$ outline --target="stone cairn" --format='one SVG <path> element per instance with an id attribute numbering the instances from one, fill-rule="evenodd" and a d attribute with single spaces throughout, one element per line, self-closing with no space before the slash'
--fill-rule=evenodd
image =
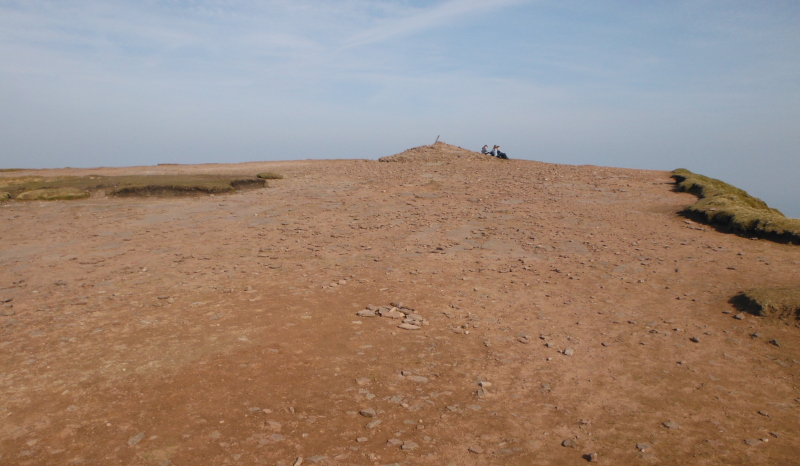
<path id="1" fill-rule="evenodd" d="M 384 305 L 380 306 L 375 306 L 371 304 L 367 305 L 366 308 L 355 314 L 360 317 L 380 317 L 392 319 L 403 319 L 401 324 L 398 327 L 405 330 L 419 330 L 422 326 L 427 325 L 427 321 L 412 308 L 400 303 L 391 302 L 389 306 Z"/>

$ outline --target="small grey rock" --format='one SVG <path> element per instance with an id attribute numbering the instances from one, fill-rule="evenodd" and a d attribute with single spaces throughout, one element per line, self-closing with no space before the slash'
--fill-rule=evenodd
<path id="1" fill-rule="evenodd" d="M 637 443 L 636 445 L 636 449 L 642 452 L 651 449 L 651 445 L 644 443 Z"/>
<path id="2" fill-rule="evenodd" d="M 388 445 L 393 446 L 398 446 L 403 444 L 403 441 L 395 438 L 392 438 L 387 441 L 387 443 Z"/>
<path id="3" fill-rule="evenodd" d="M 757 445 L 763 442 L 760 441 L 762 440 L 750 438 L 752 439 L 745 439 L 744 442 L 746 445 L 753 446 Z"/>
<path id="4" fill-rule="evenodd" d="M 743 320 L 745 318 L 745 314 L 740 312 L 733 317 L 738 320 Z"/>
<path id="5" fill-rule="evenodd" d="M 481 454 L 483 453 L 483 449 L 479 446 L 472 446 L 468 448 L 468 451 L 475 454 Z"/>
<path id="6" fill-rule="evenodd" d="M 143 433 L 139 433 L 129 438 L 128 443 L 129 446 L 134 446 L 140 442 L 145 436 L 145 434 Z"/>
<path id="7" fill-rule="evenodd" d="M 566 439 L 560 444 L 564 447 L 571 448 L 575 448 L 577 445 L 576 441 L 572 439 Z"/>
<path id="8" fill-rule="evenodd" d="M 408 323 L 403 323 L 398 326 L 398 328 L 406 330 L 418 330 L 422 327 L 415 325 Z"/>
<path id="9" fill-rule="evenodd" d="M 422 383 L 427 383 L 429 379 L 423 376 L 408 376 L 407 378 L 415 382 Z"/>
<path id="10" fill-rule="evenodd" d="M 406 451 L 410 451 L 414 450 L 418 448 L 418 444 L 412 441 L 405 441 L 401 447 L 402 450 Z"/>
<path id="11" fill-rule="evenodd" d="M 668 428 L 671 429 L 679 429 L 679 425 L 675 422 L 670 420 L 671 421 L 668 421 L 663 423 L 663 426 Z"/>
<path id="12" fill-rule="evenodd" d="M 365 425 L 365 428 L 370 429 L 372 429 L 376 427 L 381 424 L 382 421 L 377 419 L 372 421 L 371 421 Z"/>
<path id="13" fill-rule="evenodd" d="M 692 337 L 691 336 L 690 341 L 695 343 L 699 343 L 699 339 L 696 337 Z"/>
<path id="14" fill-rule="evenodd" d="M 375 310 L 365 309 L 356 313 L 357 316 L 362 317 L 375 317 Z"/>
<path id="15" fill-rule="evenodd" d="M 597 462 L 598 460 L 598 455 L 596 452 L 592 452 L 585 455 L 584 454 L 584 459 L 585 459 L 590 462 Z"/>
<path id="16" fill-rule="evenodd" d="M 372 418 L 376 417 L 376 412 L 375 410 L 371 408 L 367 408 L 360 411 L 359 412 L 362 416 Z"/>
<path id="17" fill-rule="evenodd" d="M 312 463 L 320 463 L 326 460 L 327 458 L 326 456 L 322 455 L 316 455 L 311 457 L 307 458 L 308 461 Z"/>
<path id="18" fill-rule="evenodd" d="M 568 356 L 572 356 L 574 353 L 574 349 L 570 348 L 566 348 L 563 352 L 564 355 Z"/>
<path id="19" fill-rule="evenodd" d="M 769 343 L 779 348 L 781 347 L 781 345 L 777 339 L 774 339 L 769 342 Z"/>

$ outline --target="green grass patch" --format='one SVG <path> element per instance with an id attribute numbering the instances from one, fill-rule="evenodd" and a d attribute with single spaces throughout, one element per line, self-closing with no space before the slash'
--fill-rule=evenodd
<path id="1" fill-rule="evenodd" d="M 0 191 L 9 193 L 10 198 L 22 200 L 39 199 L 43 200 L 72 199 L 87 197 L 92 191 L 102 191 L 111 196 L 158 196 L 163 197 L 230 193 L 238 190 L 262 188 L 267 186 L 266 181 L 255 177 L 236 177 L 217 175 L 142 175 L 110 176 L 91 175 L 80 177 L 34 177 L 0 178 Z M 78 196 L 79 191 L 86 194 Z"/>
<path id="2" fill-rule="evenodd" d="M 262 179 L 271 180 L 269 179 L 275 180 L 282 179 L 284 178 L 282 174 L 277 173 L 273 172 L 264 172 L 262 173 L 258 173 L 257 176 L 258 178 Z"/>
<path id="3" fill-rule="evenodd" d="M 777 241 L 800 244 L 800 219 L 787 218 L 778 210 L 767 206 L 763 201 L 750 195 L 744 191 L 719 180 L 692 173 L 685 169 L 673 170 L 671 177 L 676 180 L 677 191 L 693 193 L 699 197 L 698 202 L 684 209 L 683 213 L 699 221 L 720 227 L 726 230 L 743 235 L 761 237 Z"/>
<path id="4" fill-rule="evenodd" d="M 743 292 L 734 298 L 733 301 L 737 308 L 755 315 L 783 319 L 800 319 L 800 289 L 796 288 L 758 288 Z"/>
<path id="5" fill-rule="evenodd" d="M 55 188 L 50 188 L 36 189 L 22 192 L 14 198 L 18 200 L 45 200 L 49 201 L 54 200 L 70 200 L 87 198 L 91 195 L 87 190 L 71 187 L 59 187 Z"/>

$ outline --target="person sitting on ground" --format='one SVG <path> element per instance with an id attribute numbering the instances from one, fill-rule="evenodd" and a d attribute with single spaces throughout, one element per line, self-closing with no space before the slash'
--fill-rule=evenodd
<path id="1" fill-rule="evenodd" d="M 502 159 L 508 159 L 507 155 L 504 153 L 500 151 L 500 146 L 496 145 L 494 145 L 493 150 L 492 148 L 491 154 L 496 157 Z"/>
<path id="2" fill-rule="evenodd" d="M 489 155 L 490 153 L 489 148 L 488 150 L 488 145 L 484 145 L 481 150 L 481 153 L 484 154 Z"/>

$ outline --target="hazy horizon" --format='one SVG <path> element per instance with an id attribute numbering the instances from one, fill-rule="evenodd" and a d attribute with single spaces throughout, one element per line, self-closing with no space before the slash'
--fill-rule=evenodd
<path id="1" fill-rule="evenodd" d="M 602 2 L 511 0 L 351 0 L 340 2 L 309 0 L 78 1 L 0 0 L 0 168 L 43 168 L 151 165 L 162 163 L 229 163 L 263 160 L 376 158 L 430 143 L 440 134 L 442 141 L 478 151 L 483 144 L 499 144 L 512 157 L 558 163 L 664 170 L 684 168 L 736 185 L 792 217 L 800 218 L 800 203 L 794 186 L 800 167 L 800 6 L 792 1 Z"/>

